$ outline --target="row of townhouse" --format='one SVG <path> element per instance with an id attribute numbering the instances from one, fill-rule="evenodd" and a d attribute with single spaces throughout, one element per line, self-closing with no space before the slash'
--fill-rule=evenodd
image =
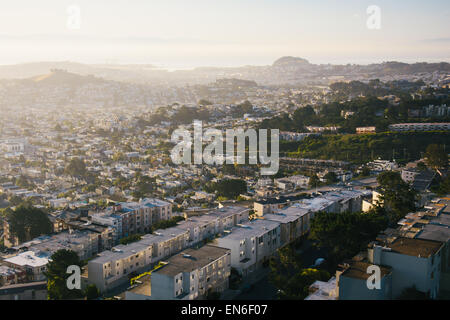
<path id="1" fill-rule="evenodd" d="M 280 138 L 281 140 L 292 141 L 300 141 L 310 136 L 317 136 L 321 134 L 317 133 L 303 133 L 293 132 L 281 131 L 280 134 Z"/>
<path id="2" fill-rule="evenodd" d="M 279 197 L 266 199 L 254 202 L 254 211 L 259 217 L 279 211 L 285 208 L 297 204 L 301 207 L 312 211 L 343 212 L 348 211 L 353 212 L 362 211 L 362 203 L 363 199 L 371 195 L 371 191 L 355 190 L 342 190 L 336 191 L 328 192 L 318 197 L 306 199 L 302 197 Z"/>
<path id="3" fill-rule="evenodd" d="M 118 245 L 111 250 L 103 252 L 96 258 L 89 261 L 88 266 L 88 278 L 85 280 L 90 283 L 94 283 L 101 291 L 107 291 L 127 281 L 130 273 L 138 273 L 151 269 L 156 263 L 173 255 L 191 246 L 198 244 L 203 240 L 210 239 L 239 223 L 248 219 L 248 209 L 236 207 L 226 207 L 202 216 L 189 218 L 185 221 L 181 222 L 175 227 L 155 231 L 153 234 L 147 234 L 143 236 L 141 240 L 127 245 Z"/>
<path id="4" fill-rule="evenodd" d="M 206 245 L 200 248 L 190 248 L 183 251 L 166 260 L 164 265 L 160 268 L 152 272 L 149 281 L 140 281 L 141 283 L 131 287 L 125 294 L 125 299 L 130 300 L 170 300 L 174 299 L 185 300 L 191 300 L 205 297 L 212 292 L 222 292 L 228 288 L 231 269 L 231 250 L 210 245 Z"/>
<path id="5" fill-rule="evenodd" d="M 446 123 L 405 123 L 393 124 L 389 125 L 389 130 L 394 131 L 430 131 L 439 130 L 446 131 L 450 130 L 450 123 L 448 122 Z"/>

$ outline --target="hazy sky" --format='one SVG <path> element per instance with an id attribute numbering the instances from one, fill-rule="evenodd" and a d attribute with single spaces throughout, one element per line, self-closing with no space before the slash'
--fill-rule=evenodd
<path id="1" fill-rule="evenodd" d="M 450 0 L 295 0 L 89 0 L 18 0 L 10 1 L 2 0 L 0 15 L 0 64 L 8 64 L 35 61 L 68 60 L 89 63 L 146 63 L 173 68 L 184 68 L 196 66 L 213 66 L 268 65 L 278 58 L 287 55 L 303 57 L 314 63 L 365 63 L 395 60 L 410 62 L 417 61 L 450 61 Z M 381 10 L 381 30 L 370 30 L 366 23 L 369 16 L 366 11 L 369 5 L 377 5 Z M 72 4 L 80 8 L 79 30 L 77 26 L 76 12 L 67 10 Z"/>

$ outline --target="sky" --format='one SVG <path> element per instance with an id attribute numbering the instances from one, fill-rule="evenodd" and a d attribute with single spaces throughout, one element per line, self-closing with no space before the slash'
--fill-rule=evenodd
<path id="1" fill-rule="evenodd" d="M 425 61 L 431 62 L 442 61 L 450 62 L 450 0 L 370 0 L 202 0 L 16 0 L 12 1 L 0 0 L 0 64 L 11 64 L 40 61 L 71 61 L 87 63 L 151 64 L 165 68 L 178 69 L 206 66 L 270 65 L 281 56 L 296 56 L 306 58 L 312 63 L 346 64 L 351 63 L 366 64 L 392 60 L 408 62 Z M 379 8 L 379 20 L 375 13 L 366 9 L 373 4 Z M 372 26 L 380 26 L 376 28 L 368 28 L 368 19 Z"/>

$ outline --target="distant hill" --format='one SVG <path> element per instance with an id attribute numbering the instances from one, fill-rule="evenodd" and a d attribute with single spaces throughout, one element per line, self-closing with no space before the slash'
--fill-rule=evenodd
<path id="1" fill-rule="evenodd" d="M 105 80 L 89 75 L 85 76 L 72 73 L 66 71 L 61 69 L 52 69 L 50 73 L 33 77 L 25 80 L 34 82 L 38 84 L 53 85 L 65 84 L 66 85 L 79 85 L 89 83 L 97 83 L 102 82 Z"/>
<path id="2" fill-rule="evenodd" d="M 310 64 L 308 60 L 302 58 L 289 56 L 285 56 L 278 59 L 273 63 L 273 66 L 283 66 L 302 65 L 308 65 Z"/>
<path id="3" fill-rule="evenodd" d="M 344 65 L 314 64 L 303 58 L 290 56 L 285 56 L 274 61 L 272 65 L 258 66 L 226 67 L 201 67 L 190 70 L 171 71 L 159 69 L 152 65 L 145 64 L 127 65 L 111 65 L 104 64 L 92 65 L 67 61 L 53 62 L 41 62 L 4 66 L 0 66 L 0 79 L 31 79 L 40 83 L 56 83 L 63 81 L 77 83 L 77 82 L 96 81 L 94 77 L 89 75 L 108 80 L 156 85 L 161 85 L 207 84 L 218 79 L 234 79 L 254 81 L 261 85 L 272 84 L 277 85 L 291 83 L 300 84 L 313 83 L 327 84 L 330 79 L 337 77 L 344 80 L 374 79 L 393 76 L 397 78 L 406 75 L 411 75 L 420 73 L 445 72 L 450 72 L 450 64 L 445 62 L 435 63 L 420 62 L 411 64 L 393 61 L 366 65 L 348 64 Z M 68 74 L 49 72 L 49 70 L 66 70 Z M 74 76 L 70 73 L 79 75 Z"/>

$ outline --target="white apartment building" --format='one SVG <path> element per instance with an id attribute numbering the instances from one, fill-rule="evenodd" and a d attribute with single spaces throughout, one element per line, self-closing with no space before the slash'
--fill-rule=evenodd
<path id="1" fill-rule="evenodd" d="M 7 265 L 11 267 L 20 269 L 26 271 L 28 276 L 31 281 L 42 281 L 46 279 L 44 273 L 47 269 L 46 268 L 50 255 L 47 253 L 41 252 L 27 251 L 18 254 L 10 258 L 4 259 L 3 262 Z"/>
<path id="2" fill-rule="evenodd" d="M 100 254 L 100 256 L 88 262 L 88 282 L 95 284 L 100 291 L 103 292 L 113 288 L 128 281 L 128 275 L 132 272 L 139 272 L 152 265 L 153 259 L 153 246 L 150 244 L 143 244 L 139 242 L 135 242 L 128 245 L 120 245 L 114 248 L 110 251 L 106 251 Z"/>
<path id="3" fill-rule="evenodd" d="M 291 205 L 292 206 L 271 214 L 266 214 L 260 219 L 263 219 L 276 222 L 280 224 L 280 247 L 284 246 L 294 241 L 300 237 L 306 234 L 309 229 L 310 215 L 311 211 L 302 207 L 302 206 L 298 204 Z"/>
<path id="4" fill-rule="evenodd" d="M 415 239 L 400 237 L 394 240 L 390 243 L 381 244 L 374 242 L 368 250 L 368 257 L 369 263 L 392 267 L 392 299 L 398 297 L 404 289 L 414 286 L 420 291 L 425 293 L 429 293 L 432 299 L 436 298 L 439 292 L 441 265 L 441 252 L 444 245 L 442 242 L 422 239 Z"/>
<path id="5" fill-rule="evenodd" d="M 198 249 L 188 249 L 181 252 L 168 259 L 164 266 L 152 272 L 151 277 L 151 286 L 150 295 L 146 294 L 142 294 L 142 289 L 139 294 L 134 290 L 130 290 L 126 292 L 126 300 L 170 300 L 174 299 L 187 300 L 192 300 L 205 297 L 210 292 L 221 292 L 228 288 L 228 281 L 230 274 L 231 264 L 230 251 L 229 249 L 206 245 Z"/>
<path id="6" fill-rule="evenodd" d="M 44 253 L 50 256 L 57 251 L 62 249 L 71 250 L 77 253 L 77 254 L 81 260 L 88 259 L 99 252 L 100 242 L 99 233 L 88 230 L 70 230 L 68 231 L 64 231 L 57 234 L 40 236 L 30 241 L 21 244 L 15 247 L 15 249 L 26 248 L 31 251 L 38 253 Z"/>
<path id="7" fill-rule="evenodd" d="M 189 239 L 190 245 L 196 244 L 206 239 L 211 239 L 225 230 L 228 230 L 240 223 L 248 221 L 249 209 L 241 207 L 228 206 L 228 207 L 219 208 L 200 216 L 189 217 L 184 221 L 178 223 L 177 228 L 184 229 L 189 231 Z"/>
<path id="8" fill-rule="evenodd" d="M 238 272 L 244 276 L 246 276 L 260 267 L 280 247 L 281 237 L 280 224 L 277 222 L 266 220 L 257 219 L 238 225 L 229 232 L 227 232 L 225 236 L 215 239 L 216 244 L 221 247 L 231 249 L 231 266 L 237 269 Z"/>
<path id="9" fill-rule="evenodd" d="M 186 248 L 189 243 L 189 231 L 174 227 L 162 230 L 158 230 L 153 234 L 144 235 L 141 240 L 127 245 L 118 245 L 111 250 L 100 253 L 98 257 L 88 262 L 88 282 L 93 283 L 102 291 L 106 291 L 115 287 L 128 281 L 128 275 L 132 272 L 141 272 L 150 269 L 152 265 Z"/>
<path id="10" fill-rule="evenodd" d="M 114 213 L 116 215 L 120 215 L 122 219 L 122 233 L 121 238 L 135 233 L 145 233 L 149 232 L 151 227 L 153 224 L 162 220 L 169 220 L 172 216 L 172 205 L 168 202 L 157 199 L 145 198 L 138 202 L 128 202 L 119 204 Z"/>

